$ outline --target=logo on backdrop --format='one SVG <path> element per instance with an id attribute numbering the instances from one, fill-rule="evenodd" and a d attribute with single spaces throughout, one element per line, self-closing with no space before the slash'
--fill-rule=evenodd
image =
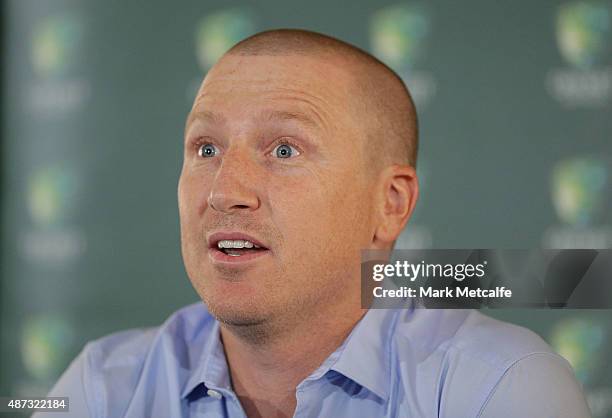
<path id="1" fill-rule="evenodd" d="M 612 248 L 612 230 L 608 223 L 612 220 L 608 218 L 612 202 L 612 182 L 610 166 L 610 162 L 602 158 L 585 156 L 571 158 L 558 162 L 552 170 L 551 183 L 551 195 L 554 209 L 561 224 L 551 228 L 545 233 L 544 243 L 547 248 Z"/>
<path id="2" fill-rule="evenodd" d="M 602 3 L 577 2 L 566 4 L 560 7 L 557 17 L 556 28 L 557 42 L 561 55 L 569 64 L 582 69 L 592 68 L 594 65 L 602 63 L 609 45 L 609 38 L 612 34 L 610 26 L 611 22 L 609 6 Z"/>
<path id="3" fill-rule="evenodd" d="M 588 383 L 597 373 L 602 365 L 604 350 L 603 350 L 606 337 L 606 330 L 600 323 L 584 318 L 572 317 L 558 322 L 553 329 L 550 340 L 551 344 L 556 351 L 570 362 L 579 380 L 584 384 Z"/>
<path id="4" fill-rule="evenodd" d="M 65 319 L 58 316 L 34 316 L 27 319 L 24 324 L 21 337 L 22 357 L 25 368 L 30 375 L 38 380 L 47 381 L 54 379 L 61 373 L 63 365 L 66 363 L 66 354 L 69 350 L 74 338 L 73 331 L 69 323 Z"/>
<path id="5" fill-rule="evenodd" d="M 60 164 L 41 168 L 31 174 L 28 180 L 27 208 L 34 225 L 22 233 L 20 247 L 24 260 L 58 264 L 70 261 L 75 259 L 85 251 L 86 242 L 83 232 L 71 226 L 67 225 L 67 221 L 74 216 L 75 205 L 79 192 L 78 178 L 74 167 Z"/>
<path id="6" fill-rule="evenodd" d="M 196 54 L 201 70 L 206 71 L 228 50 L 236 43 L 254 33 L 256 28 L 254 16 L 248 11 L 244 9 L 231 9 L 218 12 L 207 16 L 201 19 L 196 29 Z"/>
<path id="7" fill-rule="evenodd" d="M 610 336 L 609 329 L 600 322 L 581 315 L 559 320 L 552 329 L 549 340 L 553 348 L 571 364 L 577 377 L 584 386 L 587 400 L 594 417 L 608 417 L 612 409 L 612 387 L 597 386 L 597 382 L 601 376 L 601 371 L 605 370 L 607 353 L 609 349 Z"/>
<path id="8" fill-rule="evenodd" d="M 552 69 L 547 75 L 546 84 L 550 94 L 562 104 L 569 107 L 596 107 L 605 105 L 612 95 L 612 63 L 610 59 L 612 52 L 612 4 L 598 1 L 576 1 L 563 4 L 557 9 L 556 24 L 556 40 L 559 53 L 565 63 L 564 67 Z"/>
<path id="9" fill-rule="evenodd" d="M 43 227 L 49 227 L 60 224 L 64 221 L 71 210 L 77 191 L 77 177 L 75 172 L 68 167 L 56 165 L 41 168 L 33 173 L 28 180 L 28 207 L 31 217 L 38 226 Z"/>
<path id="10" fill-rule="evenodd" d="M 427 45 L 431 32 L 431 16 L 428 8 L 421 4 L 398 4 L 383 8 L 372 15 L 370 22 L 370 41 L 372 53 L 399 74 L 409 87 L 417 106 L 421 108 L 429 103 L 436 93 L 437 82 L 431 73 L 421 68 L 422 61 L 427 54 Z"/>
<path id="11" fill-rule="evenodd" d="M 189 85 L 187 91 L 187 100 L 192 101 L 199 87 L 202 80 L 202 74 L 206 73 L 226 51 L 230 49 L 236 43 L 253 34 L 257 31 L 257 19 L 250 9 L 242 8 L 230 8 L 232 9 L 221 10 L 203 17 L 197 24 L 195 30 L 195 55 L 201 74 L 194 78 Z"/>
<path id="12" fill-rule="evenodd" d="M 76 15 L 70 14 L 52 16 L 42 19 L 34 29 L 32 37 L 31 59 L 33 67 L 38 76 L 42 78 L 59 78 L 67 75 L 74 66 L 82 47 L 84 30 L 82 20 Z"/>
<path id="13" fill-rule="evenodd" d="M 566 224 L 577 226 L 587 226 L 601 220 L 606 210 L 605 194 L 611 187 L 608 170 L 604 161 L 594 158 L 575 158 L 559 162 L 554 168 L 552 179 L 552 191 L 554 205 L 559 218 Z"/>
<path id="14" fill-rule="evenodd" d="M 83 104 L 90 95 L 91 90 L 90 83 L 82 74 L 83 70 L 81 66 L 85 49 L 85 24 L 83 19 L 80 15 L 73 12 L 67 12 L 44 17 L 32 27 L 30 50 L 30 60 L 35 78 L 27 91 L 26 101 L 28 108 L 40 114 L 53 115 L 73 111 Z"/>

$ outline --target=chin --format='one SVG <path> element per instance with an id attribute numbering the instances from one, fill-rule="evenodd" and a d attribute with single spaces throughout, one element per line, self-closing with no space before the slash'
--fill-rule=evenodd
<path id="1" fill-rule="evenodd" d="M 210 295 L 204 295 L 203 299 L 207 306 L 210 313 L 221 323 L 232 326 L 247 326 L 260 325 L 264 323 L 269 319 L 270 315 L 261 308 L 268 305 L 264 302 L 257 302 L 254 298 L 234 297 L 223 295 L 215 295 L 215 298 Z"/>
<path id="2" fill-rule="evenodd" d="M 221 323 L 229 326 L 236 327 L 245 327 L 258 326 L 262 325 L 266 323 L 266 319 L 261 316 L 248 313 L 240 312 L 232 311 L 234 312 L 215 312 L 211 311 L 211 314 Z"/>

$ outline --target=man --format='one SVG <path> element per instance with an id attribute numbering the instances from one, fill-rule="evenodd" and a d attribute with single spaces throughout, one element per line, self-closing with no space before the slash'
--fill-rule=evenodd
<path id="1" fill-rule="evenodd" d="M 533 333 L 468 310 L 364 310 L 360 303 L 360 249 L 391 249 L 415 207 L 419 191 L 416 177 L 417 123 L 415 108 L 402 81 L 386 66 L 359 49 L 332 38 L 307 31 L 279 30 L 256 34 L 233 47 L 206 75 L 186 124 L 184 162 L 178 189 L 183 259 L 192 284 L 203 301 L 178 312 L 159 328 L 115 334 L 88 344 L 53 389 L 50 396 L 70 396 L 70 416 L 81 417 L 489 417 L 589 417 L 588 409 L 569 365 Z"/>

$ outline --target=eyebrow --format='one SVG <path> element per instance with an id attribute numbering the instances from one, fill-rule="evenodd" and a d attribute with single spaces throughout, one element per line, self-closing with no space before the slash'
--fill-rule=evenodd
<path id="1" fill-rule="evenodd" d="M 265 111 L 260 114 L 260 118 L 267 121 L 272 121 L 276 120 L 283 121 L 297 121 L 312 128 L 321 129 L 320 123 L 305 113 L 289 111 L 277 111 Z M 186 121 L 185 131 L 196 120 L 201 120 L 209 122 L 213 124 L 221 125 L 226 123 L 226 119 L 223 115 L 210 111 L 203 111 L 191 112 Z"/>

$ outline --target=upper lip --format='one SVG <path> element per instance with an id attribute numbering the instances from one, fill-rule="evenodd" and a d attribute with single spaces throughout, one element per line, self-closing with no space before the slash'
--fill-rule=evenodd
<path id="1" fill-rule="evenodd" d="M 221 231 L 210 234 L 208 237 L 208 244 L 210 248 L 217 248 L 218 241 L 225 240 L 242 240 L 249 241 L 258 246 L 264 249 L 269 249 L 261 241 L 254 237 L 245 233 L 234 231 Z"/>

